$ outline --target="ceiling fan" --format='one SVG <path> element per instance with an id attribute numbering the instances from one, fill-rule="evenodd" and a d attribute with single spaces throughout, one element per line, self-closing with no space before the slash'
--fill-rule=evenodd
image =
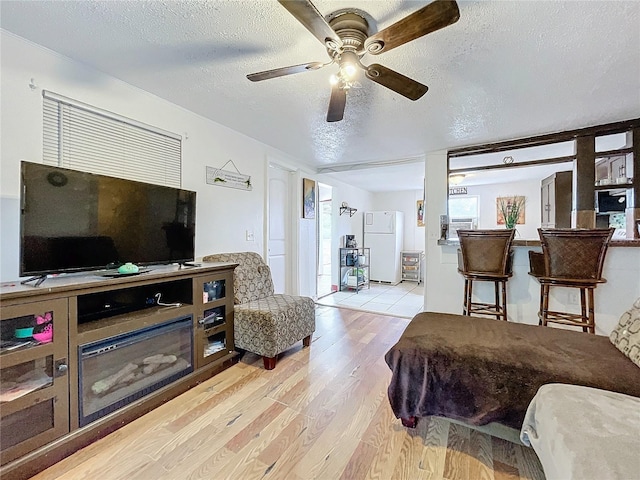
<path id="1" fill-rule="evenodd" d="M 428 90 L 427 86 L 379 64 L 363 65 L 360 60 L 366 54 L 378 55 L 456 22 L 461 17 L 455 0 L 436 0 L 377 33 L 370 32 L 369 22 L 365 19 L 366 13 L 356 9 L 341 10 L 327 16 L 328 22 L 309 0 L 277 0 L 286 9 L 314 35 L 326 47 L 330 60 L 326 63 L 314 62 L 274 69 L 247 75 L 248 79 L 255 82 L 306 71 L 316 70 L 332 64 L 338 64 L 339 72 L 331 77 L 332 88 L 327 117 L 328 123 L 343 120 L 347 91 L 357 85 L 355 78 L 358 69 L 362 69 L 367 78 L 414 101 L 422 97 Z"/>

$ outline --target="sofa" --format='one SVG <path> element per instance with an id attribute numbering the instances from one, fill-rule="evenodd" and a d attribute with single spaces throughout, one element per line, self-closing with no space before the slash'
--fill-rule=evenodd
<path id="1" fill-rule="evenodd" d="M 559 384 L 541 385 L 528 407 L 520 434 L 521 441 L 536 451 L 548 480 L 585 480 L 616 479 L 625 480 L 640 477 L 640 398 L 622 393 L 579 385 Z M 640 370 L 640 298 L 629 311 L 624 312 L 609 338 L 612 344 Z"/>
<path id="2" fill-rule="evenodd" d="M 270 370 L 276 367 L 277 356 L 301 340 L 305 346 L 310 346 L 312 334 L 315 330 L 315 302 L 309 297 L 278 294 L 274 294 L 274 287 L 269 266 L 265 263 L 260 255 L 254 252 L 238 252 L 214 254 L 203 257 L 203 262 L 229 262 L 238 264 L 234 271 L 234 339 L 236 347 L 262 356 L 265 369 Z"/>
<path id="3" fill-rule="evenodd" d="M 523 443 L 533 448 L 541 462 L 547 480 L 593 480 L 610 479 L 629 480 L 640 477 L 640 398 L 609 391 L 582 386 L 562 384 L 547 384 L 541 386 L 528 408 L 520 436 Z"/>
<path id="4" fill-rule="evenodd" d="M 558 328 L 501 321 L 493 319 L 432 312 L 423 312 L 413 318 L 396 344 L 387 353 L 384 359 L 393 373 L 387 393 L 393 411 L 406 427 L 415 427 L 418 418 L 435 415 L 444 417 L 472 426 L 496 425 L 515 429 L 517 439 L 530 403 L 542 385 L 553 383 L 578 385 L 616 392 L 634 397 L 640 397 L 640 368 L 631 359 L 636 353 L 628 337 L 630 329 L 623 319 L 611 338 Z"/>

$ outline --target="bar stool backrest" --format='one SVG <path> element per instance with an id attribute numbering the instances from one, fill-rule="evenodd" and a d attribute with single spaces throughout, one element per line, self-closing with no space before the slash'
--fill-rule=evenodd
<path id="1" fill-rule="evenodd" d="M 602 281 L 602 272 L 605 257 L 614 229 L 538 229 L 544 257 L 545 276 L 554 278 Z"/>
<path id="2" fill-rule="evenodd" d="M 515 229 L 499 229 L 495 230 L 458 230 L 457 232 L 460 243 L 462 258 L 462 273 L 475 274 L 487 274 L 506 275 L 510 274 L 511 267 L 510 262 L 510 252 L 511 246 L 515 233 Z"/>

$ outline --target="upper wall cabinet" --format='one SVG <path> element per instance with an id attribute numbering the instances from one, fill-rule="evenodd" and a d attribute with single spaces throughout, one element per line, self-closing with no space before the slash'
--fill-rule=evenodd
<path id="1" fill-rule="evenodd" d="M 555 173 L 542 180 L 541 185 L 541 228 L 571 228 L 572 194 L 572 171 L 564 171 Z"/>

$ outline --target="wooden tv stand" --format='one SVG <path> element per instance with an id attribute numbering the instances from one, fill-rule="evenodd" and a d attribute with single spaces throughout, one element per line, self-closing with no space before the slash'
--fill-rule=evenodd
<path id="1" fill-rule="evenodd" d="M 12 282 L 0 284 L 0 373 L 2 377 L 0 425 L 0 477 L 15 479 L 28 478 L 74 452 L 113 431 L 237 362 L 233 332 L 233 263 L 203 263 L 193 267 L 172 265 L 151 267 L 144 274 L 114 277 L 101 276 L 100 272 L 62 275 L 48 279 L 38 287 Z M 178 379 L 171 376 L 151 388 L 141 388 L 139 396 L 130 395 L 125 402 L 113 402 L 111 410 L 83 417 L 82 406 L 89 390 L 82 380 L 85 350 L 100 355 L 120 346 L 102 347 L 116 340 L 159 331 L 176 331 L 176 324 L 181 324 L 180 333 L 168 334 L 161 343 L 168 349 L 173 348 L 174 338 L 179 338 L 183 369 Z M 153 359 L 148 350 L 155 347 L 154 341 L 141 342 L 130 341 L 127 345 L 130 358 L 136 348 L 147 349 L 140 356 Z M 119 366 L 97 364 L 114 382 L 102 382 L 109 387 L 117 380 Z M 46 325 L 50 319 L 54 337 L 47 339 L 39 324 Z M 95 362 L 116 363 L 117 355 L 99 357 Z"/>

